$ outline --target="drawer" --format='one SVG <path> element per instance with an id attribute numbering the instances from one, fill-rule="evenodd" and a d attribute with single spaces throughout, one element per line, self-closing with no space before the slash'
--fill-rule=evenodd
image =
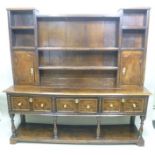
<path id="1" fill-rule="evenodd" d="M 88 113 L 96 113 L 98 108 L 97 109 L 98 105 L 97 107 L 98 103 L 98 100 L 97 99 L 87 98 L 58 98 L 57 100 L 56 98 L 56 103 L 57 111 L 60 112 L 73 112 Z"/>
<path id="2" fill-rule="evenodd" d="M 30 107 L 28 97 L 15 96 L 11 96 L 11 104 L 12 110 L 19 111 L 29 111 L 30 109 Z"/>
<path id="3" fill-rule="evenodd" d="M 96 99 L 91 99 L 88 98 L 84 99 L 79 99 L 78 110 L 78 112 L 83 113 L 97 113 L 98 109 L 98 100 Z"/>
<path id="4" fill-rule="evenodd" d="M 29 98 L 29 102 L 32 102 L 33 111 L 51 111 L 52 109 L 52 99 L 49 97 L 42 97 L 38 96 L 40 97 L 35 97 Z"/>
<path id="5" fill-rule="evenodd" d="M 103 100 L 102 103 L 102 111 L 105 112 L 120 112 L 121 110 L 121 104 L 120 99 L 114 98 L 107 98 Z"/>
<path id="6" fill-rule="evenodd" d="M 57 112 L 76 112 L 77 108 L 77 104 L 76 104 L 78 100 L 77 99 L 69 98 L 57 98 L 56 101 L 56 106 Z"/>
<path id="7" fill-rule="evenodd" d="M 144 110 L 144 102 L 145 104 L 144 99 L 125 99 L 124 103 L 123 104 L 123 111 L 126 112 L 143 112 Z"/>

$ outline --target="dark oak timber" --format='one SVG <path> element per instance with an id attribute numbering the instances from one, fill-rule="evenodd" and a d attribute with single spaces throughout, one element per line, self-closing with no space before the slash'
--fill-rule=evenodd
<path id="1" fill-rule="evenodd" d="M 12 66 L 14 85 L 9 88 L 5 91 L 7 95 L 9 114 L 10 114 L 12 135 L 10 139 L 11 144 L 21 142 L 58 143 L 64 144 L 68 143 L 73 144 L 136 144 L 139 146 L 144 146 L 143 132 L 144 121 L 146 117 L 147 106 L 150 93 L 144 86 L 144 79 L 147 44 L 147 39 L 149 23 L 149 8 L 134 8 L 122 9 L 115 15 L 99 15 L 53 16 L 39 15 L 35 9 L 31 8 L 12 8 L 7 10 L 10 39 L 10 46 Z M 63 125 L 67 122 L 59 123 L 59 117 L 71 117 L 73 116 L 80 117 L 95 118 L 96 122 L 91 125 Z M 117 116 L 122 117 L 128 116 L 130 120 L 127 124 L 106 125 L 102 124 L 102 118 L 106 116 L 112 119 Z M 48 124 L 29 123 L 25 117 L 29 115 L 52 116 L 51 122 Z M 21 122 L 17 128 L 14 122 L 14 117 L 17 113 L 20 115 Z M 140 123 L 135 125 L 135 117 L 139 117 Z"/>

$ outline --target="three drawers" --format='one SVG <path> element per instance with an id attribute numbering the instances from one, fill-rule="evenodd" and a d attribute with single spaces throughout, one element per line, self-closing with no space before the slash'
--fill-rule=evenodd
<path id="1" fill-rule="evenodd" d="M 80 97 L 82 98 L 64 97 L 57 97 L 54 102 L 52 97 L 48 96 L 11 96 L 11 109 L 14 111 L 24 111 L 45 112 L 50 112 L 54 111 L 56 112 L 77 113 L 99 113 L 97 112 L 106 113 L 140 113 L 144 112 L 145 108 L 145 98 L 138 98 L 128 97 L 124 98 L 118 97 L 108 97 L 102 98 L 101 103 L 99 99 L 99 98 L 89 98 Z"/>
<path id="2" fill-rule="evenodd" d="M 96 98 L 57 98 L 56 101 L 56 111 L 59 112 L 72 112 L 87 113 L 97 113 L 98 111 L 98 99 Z"/>

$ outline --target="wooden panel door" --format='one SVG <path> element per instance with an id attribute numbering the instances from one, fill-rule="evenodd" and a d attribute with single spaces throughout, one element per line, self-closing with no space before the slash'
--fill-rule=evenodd
<path id="1" fill-rule="evenodd" d="M 143 54 L 142 51 L 122 51 L 121 56 L 121 62 L 120 79 L 120 83 L 123 85 L 139 85 L 139 86 L 143 84 L 143 80 L 142 65 Z"/>
<path id="2" fill-rule="evenodd" d="M 13 66 L 14 76 L 14 80 L 15 84 L 27 85 L 34 84 L 34 56 L 33 52 L 17 51 L 19 52 L 14 52 L 13 57 Z"/>

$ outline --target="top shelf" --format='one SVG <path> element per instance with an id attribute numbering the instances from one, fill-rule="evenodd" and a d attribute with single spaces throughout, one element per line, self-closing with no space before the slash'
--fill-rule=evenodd
<path id="1" fill-rule="evenodd" d="M 62 51 L 60 50 L 71 51 L 116 51 L 120 49 L 116 47 L 91 47 L 93 48 L 89 47 L 38 47 L 38 49 L 37 47 L 38 51 L 48 51 L 52 50 L 50 51 L 55 50 L 59 50 Z"/>

